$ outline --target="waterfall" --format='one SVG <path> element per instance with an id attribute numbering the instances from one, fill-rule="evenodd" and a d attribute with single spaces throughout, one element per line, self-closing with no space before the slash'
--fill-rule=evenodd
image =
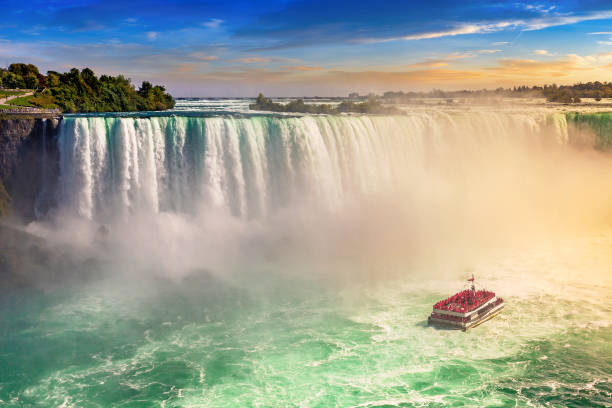
<path id="1" fill-rule="evenodd" d="M 218 208 L 242 219 L 261 218 L 281 208 L 311 200 L 331 208 L 338 207 L 352 194 L 365 194 L 397 187 L 399 183 L 417 179 L 438 162 L 452 169 L 452 163 L 444 163 L 448 151 L 460 149 L 475 152 L 487 145 L 505 150 L 517 142 L 539 144 L 549 142 L 564 144 L 569 140 L 565 115 L 552 113 L 448 112 L 432 111 L 398 116 L 313 116 L 291 117 L 260 116 L 248 117 L 66 117 L 62 123 L 59 138 L 60 162 L 59 203 L 66 209 L 85 218 L 93 218 L 138 212 L 196 212 L 204 208 Z"/>

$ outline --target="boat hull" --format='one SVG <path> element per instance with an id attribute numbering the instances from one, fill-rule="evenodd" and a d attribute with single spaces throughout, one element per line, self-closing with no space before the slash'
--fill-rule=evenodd
<path id="1" fill-rule="evenodd" d="M 506 302 L 502 302 L 480 313 L 477 317 L 473 318 L 466 322 L 449 320 L 435 317 L 433 314 L 428 317 L 428 325 L 460 330 L 464 331 L 477 326 L 493 318 L 502 312 Z"/>

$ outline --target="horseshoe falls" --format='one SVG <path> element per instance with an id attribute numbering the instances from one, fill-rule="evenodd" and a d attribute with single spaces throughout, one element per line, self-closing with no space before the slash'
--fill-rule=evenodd
<path id="1" fill-rule="evenodd" d="M 126 115 L 66 115 L 56 135 L 46 134 L 45 146 L 56 145 L 57 155 L 45 155 L 45 169 L 55 165 L 58 174 L 46 174 L 37 201 L 38 219 L 18 229 L 31 238 L 24 266 L 38 277 L 28 285 L 3 292 L 0 298 L 0 406 L 125 407 L 548 407 L 609 406 L 612 402 L 612 251 L 612 157 L 606 147 L 605 115 L 554 110 L 476 106 L 464 109 L 418 106 L 402 115 L 274 115 L 241 113 L 239 101 L 181 101 L 173 112 Z M 426 326 L 432 304 L 460 290 L 473 273 L 477 283 L 503 297 L 507 305 L 500 316 L 464 333 Z"/>
<path id="2" fill-rule="evenodd" d="M 435 166 L 446 150 L 458 143 L 473 153 L 484 146 L 514 145 L 517 138 L 531 139 L 534 144 L 546 142 L 568 144 L 567 124 L 564 116 L 471 113 L 454 115 L 434 112 L 402 117 L 356 116 L 310 116 L 289 118 L 262 116 L 247 118 L 219 117 L 177 117 L 121 118 L 111 117 L 65 118 L 59 138 L 61 182 L 59 193 L 60 201 L 77 215 L 89 218 L 146 211 L 156 213 L 163 211 L 192 213 L 205 206 L 217 207 L 238 218 L 247 219 L 260 218 L 300 201 L 311 200 L 331 208 L 341 208 L 344 199 L 356 193 L 369 193 L 397 187 L 423 176 L 426 166 Z"/>

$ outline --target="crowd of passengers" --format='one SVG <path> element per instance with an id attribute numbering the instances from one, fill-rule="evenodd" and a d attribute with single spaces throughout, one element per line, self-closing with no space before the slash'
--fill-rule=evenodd
<path id="1" fill-rule="evenodd" d="M 434 309 L 444 310 L 463 313 L 473 310 L 491 299 L 495 296 L 495 293 L 489 291 L 483 290 L 474 291 L 469 289 L 460 292 L 446 299 L 439 301 L 434 305 Z"/>

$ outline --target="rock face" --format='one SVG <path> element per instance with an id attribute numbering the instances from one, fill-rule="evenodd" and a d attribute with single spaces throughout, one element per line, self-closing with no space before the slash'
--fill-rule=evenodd
<path id="1" fill-rule="evenodd" d="M 0 222 L 0 304 L 4 290 L 20 287 L 38 288 L 42 289 L 57 286 L 64 286 L 68 281 L 76 284 L 103 276 L 105 262 L 95 257 L 93 251 L 80 249 L 29 233 L 23 227 Z"/>
<path id="2" fill-rule="evenodd" d="M 57 147 L 57 139 L 61 118 L 26 118 L 6 119 L 0 118 L 0 183 L 4 185 L 9 197 L 12 214 L 25 220 L 33 219 L 38 214 L 44 214 L 53 203 L 55 187 L 59 172 L 59 153 Z"/>

